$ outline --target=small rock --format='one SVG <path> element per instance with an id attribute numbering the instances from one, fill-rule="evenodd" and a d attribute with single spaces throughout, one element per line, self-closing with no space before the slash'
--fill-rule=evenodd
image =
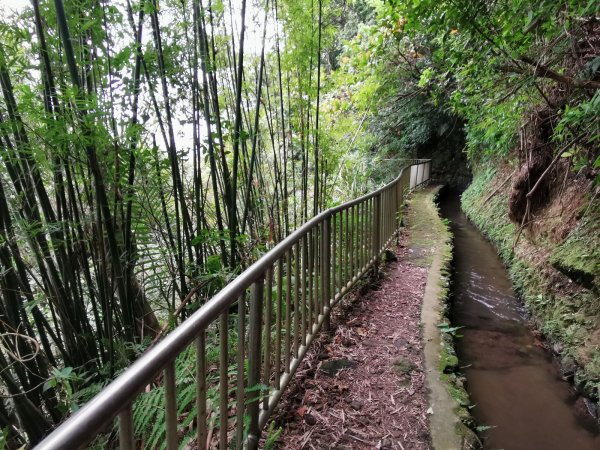
<path id="1" fill-rule="evenodd" d="M 395 253 L 389 249 L 385 251 L 384 255 L 384 259 L 386 262 L 397 261 L 398 259 Z"/>
<path id="2" fill-rule="evenodd" d="M 317 422 L 316 418 L 312 415 L 309 413 L 305 413 L 303 418 L 306 424 L 312 426 L 316 424 Z"/>
<path id="3" fill-rule="evenodd" d="M 363 405 L 362 402 L 361 402 L 357 400 L 353 400 L 350 405 L 354 410 L 361 410 Z"/>
<path id="4" fill-rule="evenodd" d="M 392 441 L 388 438 L 386 438 L 381 441 L 380 447 L 382 450 L 385 449 L 391 449 L 392 447 Z"/>
<path id="5" fill-rule="evenodd" d="M 402 349 L 408 346 L 409 348 L 410 346 L 410 345 L 407 340 L 400 338 L 402 339 L 397 339 L 394 343 L 394 344 L 397 348 Z"/>
<path id="6" fill-rule="evenodd" d="M 354 342 L 351 340 L 347 338 L 343 338 L 341 342 L 343 346 L 348 347 L 354 345 Z"/>
<path id="7" fill-rule="evenodd" d="M 561 354 L 564 348 L 564 346 L 560 343 L 556 343 L 552 345 L 552 350 L 553 350 L 555 354 Z"/>
<path id="8" fill-rule="evenodd" d="M 333 377 L 341 370 L 347 368 L 351 369 L 355 367 L 356 363 L 345 358 L 339 359 L 330 359 L 325 361 L 321 363 L 320 371 L 329 376 Z"/>
<path id="9" fill-rule="evenodd" d="M 426 412 L 427 414 L 432 415 L 433 415 L 434 412 L 433 411 L 432 407 L 429 407 Z"/>
<path id="10" fill-rule="evenodd" d="M 591 400 L 585 397 L 583 397 L 583 401 L 590 415 L 594 418 L 598 419 L 598 408 L 596 404 Z"/>
<path id="11" fill-rule="evenodd" d="M 567 378 L 573 376 L 577 369 L 577 365 L 574 359 L 573 358 L 566 356 L 568 357 L 563 358 L 561 362 L 561 372 L 563 376 Z"/>

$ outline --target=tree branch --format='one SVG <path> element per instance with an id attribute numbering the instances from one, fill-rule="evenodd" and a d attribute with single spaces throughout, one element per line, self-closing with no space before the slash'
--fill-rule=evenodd
<path id="1" fill-rule="evenodd" d="M 554 80 L 561 83 L 584 89 L 600 89 L 600 82 L 592 80 L 579 80 L 560 74 L 543 64 L 537 62 L 525 56 L 521 56 L 519 60 L 534 67 L 534 74 L 537 76 Z M 512 71 L 519 73 L 520 69 L 513 70 L 511 67 Z"/>

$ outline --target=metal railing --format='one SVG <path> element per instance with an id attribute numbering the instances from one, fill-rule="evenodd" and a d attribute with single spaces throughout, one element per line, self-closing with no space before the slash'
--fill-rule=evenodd
<path id="1" fill-rule="evenodd" d="M 257 449 L 261 431 L 318 332 L 328 322 L 330 310 L 366 272 L 377 266 L 380 255 L 394 238 L 399 226 L 405 192 L 429 181 L 431 160 L 410 160 L 394 181 L 371 193 L 320 213 L 297 229 L 247 269 L 154 347 L 145 353 L 123 373 L 40 443 L 36 449 L 75 449 L 84 446 L 105 430 L 105 426 L 117 417 L 119 422 L 119 447 L 124 450 L 135 448 L 133 422 L 133 403 L 141 392 L 159 381 L 165 393 L 165 409 L 166 447 L 170 450 L 179 448 L 177 397 L 176 357 L 192 346 L 196 352 L 195 434 L 199 448 L 205 449 L 210 432 L 218 428 L 219 448 L 226 449 L 233 442 L 236 448 Z M 207 365 L 207 332 L 218 341 L 219 350 L 217 367 Z M 207 393 L 211 387 L 216 401 L 212 412 L 207 407 Z M 237 336 L 237 348 L 232 349 L 229 340 L 232 330 Z M 231 313 L 237 305 L 237 318 Z"/>

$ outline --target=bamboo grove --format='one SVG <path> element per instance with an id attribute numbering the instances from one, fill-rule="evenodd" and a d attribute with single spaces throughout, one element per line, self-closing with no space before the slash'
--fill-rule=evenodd
<path id="1" fill-rule="evenodd" d="M 0 376 L 0 427 L 5 440 L 14 444 L 35 443 L 82 401 L 90 397 L 145 348 L 188 315 L 275 242 L 325 206 L 330 163 L 321 148 L 319 126 L 323 69 L 321 54 L 330 37 L 327 0 L 127 0 L 113 3 L 105 0 L 33 0 L 22 11 L 7 13 L 0 21 Z"/>

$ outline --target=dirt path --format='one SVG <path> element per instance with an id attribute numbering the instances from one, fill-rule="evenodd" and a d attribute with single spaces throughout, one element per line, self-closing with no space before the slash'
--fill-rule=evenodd
<path id="1" fill-rule="evenodd" d="M 379 283 L 348 298 L 332 319 L 333 336 L 324 335 L 315 342 L 310 354 L 304 361 L 276 413 L 276 423 L 284 429 L 275 448 L 288 449 L 428 449 L 429 445 L 427 392 L 425 387 L 420 324 L 421 303 L 428 270 L 411 262 L 413 253 L 406 247 L 407 237 L 403 236 L 399 247 L 393 250 L 399 260 L 386 264 Z"/>

